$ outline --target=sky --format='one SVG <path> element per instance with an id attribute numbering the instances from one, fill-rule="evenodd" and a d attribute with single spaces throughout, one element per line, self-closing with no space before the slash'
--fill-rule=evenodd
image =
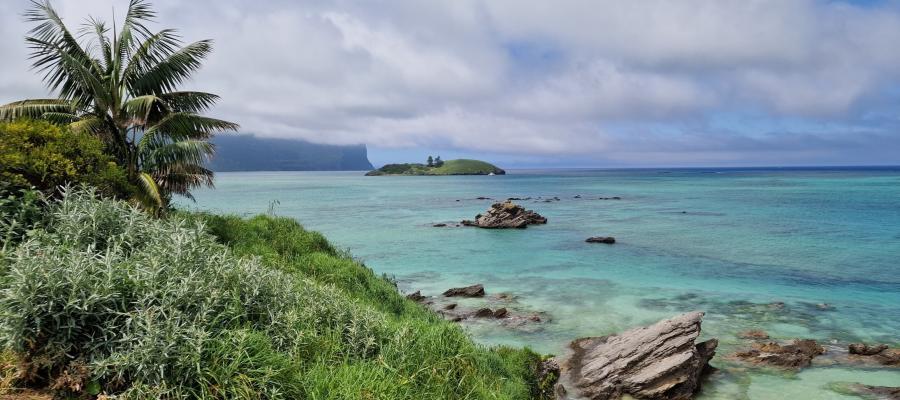
<path id="1" fill-rule="evenodd" d="M 186 88 L 216 93 L 223 97 L 211 114 L 242 124 L 242 131 L 266 137 L 295 138 L 330 144 L 367 144 L 373 164 L 419 161 L 428 156 L 484 158 L 506 167 L 794 166 L 798 165 L 900 165 L 900 1 L 757 0 L 544 0 L 369 0 L 365 1 L 221 0 L 155 0 L 158 22 L 153 28 L 177 28 L 186 42 L 213 38 L 214 51 Z M 21 18 L 29 0 L 1 0 L 0 13 L 0 103 L 49 96 L 38 75 L 31 70 L 24 38 L 31 26 Z M 75 30 L 88 14 L 108 21 L 125 13 L 126 0 L 53 0 L 53 4 Z"/>

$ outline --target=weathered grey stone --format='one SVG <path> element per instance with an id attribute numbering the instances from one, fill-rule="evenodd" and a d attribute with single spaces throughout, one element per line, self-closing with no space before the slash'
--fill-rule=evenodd
<path id="1" fill-rule="evenodd" d="M 562 362 L 560 383 L 556 393 L 559 398 L 585 398 L 593 400 L 618 399 L 626 395 L 639 399 L 689 399 L 699 390 L 699 381 L 702 373 L 709 370 L 708 362 L 715 353 L 718 342 L 714 339 L 697 344 L 695 340 L 699 337 L 703 312 L 692 312 L 645 327 L 633 329 L 617 335 L 577 339 L 570 344 L 573 353 Z"/>
<path id="2" fill-rule="evenodd" d="M 531 210 L 526 210 L 521 206 L 509 201 L 499 203 L 495 203 L 483 214 L 478 214 L 475 220 L 465 220 L 460 222 L 464 225 L 490 229 L 500 229 L 515 228 L 522 229 L 531 224 L 543 224 L 547 223 L 547 219 Z"/>
<path id="3" fill-rule="evenodd" d="M 485 293 L 483 285 L 479 284 L 458 288 L 453 288 L 449 289 L 443 293 L 443 296 L 448 297 L 483 297 Z"/>
<path id="4" fill-rule="evenodd" d="M 775 342 L 761 343 L 754 343 L 751 349 L 737 352 L 732 355 L 732 358 L 753 364 L 785 368 L 790 369 L 798 369 L 810 366 L 812 362 L 813 358 L 825 353 L 826 349 L 813 340 L 809 339 L 801 339 L 785 344 L 780 344 Z"/>

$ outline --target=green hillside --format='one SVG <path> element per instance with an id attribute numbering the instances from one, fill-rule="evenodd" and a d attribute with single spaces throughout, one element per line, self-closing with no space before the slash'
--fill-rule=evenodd
<path id="1" fill-rule="evenodd" d="M 399 175 L 411 175 L 415 176 L 430 175 L 487 175 L 491 174 L 500 175 L 504 175 L 505 171 L 492 164 L 480 160 L 464 159 L 458 159 L 456 160 L 447 160 L 440 166 L 430 167 L 424 164 L 413 163 L 397 164 L 388 164 L 376 170 L 370 171 L 366 176 Z"/>

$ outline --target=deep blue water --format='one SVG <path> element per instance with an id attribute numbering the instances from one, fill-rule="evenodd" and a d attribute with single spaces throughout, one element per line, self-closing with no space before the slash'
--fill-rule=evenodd
<path id="1" fill-rule="evenodd" d="M 217 174 L 215 190 L 197 191 L 197 203 L 184 206 L 241 214 L 263 213 L 271 207 L 276 214 L 296 218 L 308 228 L 324 232 L 332 242 L 351 251 L 378 272 L 395 276 L 404 291 L 420 290 L 432 296 L 452 286 L 482 282 L 489 293 L 507 292 L 517 297 L 516 308 L 549 314 L 551 321 L 528 329 L 508 329 L 484 321 L 465 325 L 476 339 L 487 344 L 527 345 L 540 351 L 558 353 L 572 338 L 616 332 L 690 310 L 705 310 L 704 335 L 721 339 L 720 355 L 747 345 L 734 335 L 745 329 L 764 329 L 777 339 L 807 337 L 838 345 L 861 340 L 900 344 L 900 168 L 772 168 L 735 169 L 705 168 L 695 169 L 563 170 L 514 170 L 505 176 L 413 177 L 365 177 L 359 172 L 266 172 Z M 848 398 L 828 389 L 830 383 L 842 381 L 900 385 L 900 371 L 816 367 L 797 374 L 749 372 L 718 358 L 713 362 L 723 369 L 704 390 L 703 398 L 775 399 L 780 398 Z M 502 199 L 509 197 L 560 198 L 554 202 L 519 202 L 549 218 L 548 225 L 508 231 L 432 227 L 433 223 L 458 221 L 484 211 L 493 201 L 474 199 L 480 196 Z M 616 245 L 588 245 L 583 239 L 595 235 L 615 236 Z M 768 307 L 771 302 L 785 302 L 784 310 Z M 818 309 L 821 302 L 832 306 L 831 311 Z M 622 200 L 598 200 L 616 195 Z"/>

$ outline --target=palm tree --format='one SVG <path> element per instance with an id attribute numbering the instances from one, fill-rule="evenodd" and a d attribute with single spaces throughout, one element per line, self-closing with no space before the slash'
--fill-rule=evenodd
<path id="1" fill-rule="evenodd" d="M 26 40 L 32 51 L 33 68 L 42 73 L 44 82 L 58 98 L 24 100 L 0 106 L 0 121 L 21 118 L 41 118 L 68 125 L 75 131 L 93 133 L 105 142 L 107 149 L 126 170 L 129 178 L 138 189 L 137 199 L 146 206 L 157 208 L 166 206 L 174 193 L 191 198 L 190 190 L 204 185 L 211 186 L 213 173 L 202 165 L 215 151 L 209 140 L 215 132 L 238 130 L 237 124 L 200 115 L 219 99 L 211 93 L 175 90 L 201 66 L 201 61 L 211 52 L 211 40 L 203 40 L 183 46 L 175 30 L 166 29 L 153 33 L 144 24 L 154 20 L 156 14 L 145 0 L 131 0 L 120 31 L 113 24 L 112 33 L 104 21 L 90 17 L 74 36 L 48 1 L 32 0 L 32 7 L 25 14 L 27 21 L 36 23 Z"/>

